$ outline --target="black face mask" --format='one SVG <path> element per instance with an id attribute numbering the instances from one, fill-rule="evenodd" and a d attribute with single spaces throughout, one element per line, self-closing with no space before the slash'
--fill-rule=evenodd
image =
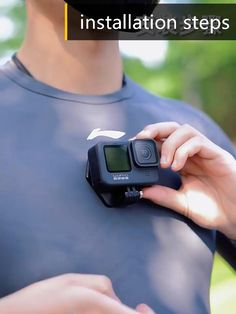
<path id="1" fill-rule="evenodd" d="M 133 18 L 146 15 L 146 16 L 150 16 L 160 0 L 65 0 L 65 2 L 72 6 L 75 9 L 86 16 L 94 19 L 105 18 L 108 16 L 113 19 L 115 18 L 119 18 L 123 16 L 123 14 L 131 14 Z"/>

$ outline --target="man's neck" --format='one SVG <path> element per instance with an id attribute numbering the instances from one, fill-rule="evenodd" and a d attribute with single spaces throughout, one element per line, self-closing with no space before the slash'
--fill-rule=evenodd
<path id="1" fill-rule="evenodd" d="M 32 21 L 28 20 L 28 26 L 24 42 L 18 53 L 18 58 L 35 78 L 49 85 L 62 90 L 74 93 L 78 93 L 88 95 L 99 95 L 111 93 L 120 89 L 122 85 L 122 79 L 123 75 L 122 66 L 122 62 L 117 41 L 82 41 L 74 42 L 64 41 L 63 34 L 63 27 L 52 25 L 49 20 L 43 17 L 37 17 Z"/>

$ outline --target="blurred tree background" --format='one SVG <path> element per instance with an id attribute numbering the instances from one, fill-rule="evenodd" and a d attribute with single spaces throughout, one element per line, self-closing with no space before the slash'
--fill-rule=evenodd
<path id="1" fill-rule="evenodd" d="M 202 42 L 192 41 L 170 41 L 165 62 L 157 67 L 145 68 L 140 60 L 125 60 L 125 65 L 126 71 L 129 75 L 148 89 L 157 94 L 167 97 L 175 98 L 183 100 L 203 110 L 216 120 L 228 134 L 232 139 L 236 139 L 236 57 L 236 42 L 226 41 L 206 41 Z"/>
<path id="2" fill-rule="evenodd" d="M 124 65 L 127 74 L 136 81 L 152 92 L 165 97 L 180 99 L 185 101 L 203 110 L 211 116 L 223 128 L 233 141 L 236 141 L 236 57 L 236 41 L 169 41 L 168 47 L 164 62 L 159 63 L 155 65 L 148 66 L 139 59 L 129 58 L 124 58 Z M 25 17 L 24 2 L 21 0 L 0 0 L 0 59 L 2 63 L 20 46 L 23 38 L 25 23 Z M 236 285 L 235 274 L 231 268 L 218 256 L 216 256 L 212 279 L 211 300 L 213 314 L 236 314 Z M 235 1 L 228 1 L 226 3 L 235 3 Z M 216 1 L 201 1 L 204 2 L 218 2 Z"/>

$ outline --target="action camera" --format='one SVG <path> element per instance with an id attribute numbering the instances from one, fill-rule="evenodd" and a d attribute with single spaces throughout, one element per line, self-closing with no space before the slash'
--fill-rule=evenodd
<path id="1" fill-rule="evenodd" d="M 159 155 L 157 150 L 156 141 L 149 139 L 144 140 L 137 140 L 125 142 L 101 142 L 91 148 L 88 152 L 88 159 L 86 177 L 92 187 L 105 204 L 112 207 L 130 204 L 138 201 L 141 197 L 141 188 L 157 184 L 159 177 L 158 173 L 159 161 Z"/>

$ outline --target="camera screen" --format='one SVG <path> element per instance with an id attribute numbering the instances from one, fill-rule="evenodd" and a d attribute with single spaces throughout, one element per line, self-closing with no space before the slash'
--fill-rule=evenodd
<path id="1" fill-rule="evenodd" d="M 122 145 L 118 146 L 105 146 L 104 149 L 107 167 L 108 171 L 111 172 L 128 172 L 131 170 L 130 161 L 128 150 L 128 147 L 125 145 Z"/>

